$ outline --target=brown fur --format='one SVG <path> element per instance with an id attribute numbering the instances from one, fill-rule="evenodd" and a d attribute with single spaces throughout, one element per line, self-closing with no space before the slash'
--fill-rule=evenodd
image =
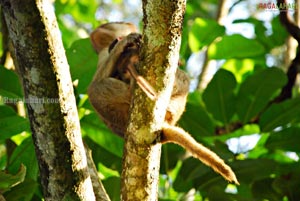
<path id="1" fill-rule="evenodd" d="M 136 30 L 132 24 L 126 23 L 111 23 L 100 26 L 91 35 L 91 40 L 95 49 L 99 56 L 98 69 L 88 90 L 89 97 L 90 101 L 102 119 L 109 128 L 118 135 L 123 136 L 126 128 L 129 117 L 129 109 L 132 96 L 131 83 L 135 80 L 140 87 L 152 100 L 156 100 L 156 93 L 152 86 L 141 76 L 137 73 L 135 68 L 139 61 L 140 42 L 141 38 L 140 34 L 130 32 Z M 189 78 L 182 70 L 178 69 L 176 73 L 176 77 L 170 101 L 168 105 L 163 128 L 161 134 L 161 143 L 176 143 L 192 153 L 192 155 L 200 160 L 205 164 L 211 167 L 229 181 L 239 184 L 234 173 L 229 166 L 224 163 L 224 161 L 213 152 L 197 142 L 187 133 L 181 128 L 174 126 L 181 116 L 184 111 L 189 88 Z"/>

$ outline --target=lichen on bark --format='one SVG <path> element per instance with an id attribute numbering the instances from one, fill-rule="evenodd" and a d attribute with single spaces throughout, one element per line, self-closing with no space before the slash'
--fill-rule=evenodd
<path id="1" fill-rule="evenodd" d="M 181 40 L 181 33 L 183 17 L 185 10 L 186 0 L 169 1 L 155 0 L 143 0 L 144 27 L 143 34 L 143 42 L 138 70 L 154 87 L 158 93 L 157 101 L 153 102 L 137 87 L 134 91 L 134 95 L 131 110 L 130 120 L 125 138 L 122 179 L 121 200 L 158 200 L 158 188 L 159 172 L 161 148 L 161 144 L 156 143 L 157 138 L 164 121 L 166 109 L 169 102 L 173 86 L 179 58 L 179 51 Z"/>

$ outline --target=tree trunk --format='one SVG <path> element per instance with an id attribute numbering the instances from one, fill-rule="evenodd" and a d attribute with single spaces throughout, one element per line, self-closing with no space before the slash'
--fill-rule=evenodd
<path id="1" fill-rule="evenodd" d="M 174 82 L 176 69 L 178 65 L 179 51 L 181 40 L 182 23 L 186 2 L 185 0 L 170 1 L 152 0 L 143 0 L 144 25 L 143 42 L 140 58 L 141 58 L 138 70 L 154 87 L 158 93 L 157 101 L 153 102 L 137 87 L 134 92 L 133 103 L 131 109 L 130 121 L 125 138 L 125 142 L 123 164 L 121 195 L 121 200 L 157 200 L 158 192 L 159 167 L 160 163 L 161 144 L 157 143 L 158 138 L 165 116 L 166 109 L 170 98 Z"/>
<path id="2" fill-rule="evenodd" d="M 79 122 L 69 69 L 52 5 L 46 0 L 1 0 L 1 2 L 10 37 L 14 47 L 13 53 L 15 65 L 19 73 L 23 85 L 26 105 L 31 125 L 32 134 L 35 146 L 36 153 L 39 165 L 41 181 L 45 200 L 86 200 L 90 201 L 95 199 L 91 181 L 88 171 L 86 157 L 81 137 Z"/>

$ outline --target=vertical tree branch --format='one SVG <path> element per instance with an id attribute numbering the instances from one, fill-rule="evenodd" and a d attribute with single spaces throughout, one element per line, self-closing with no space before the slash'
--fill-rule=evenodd
<path id="1" fill-rule="evenodd" d="M 210 71 L 212 67 L 216 66 L 217 64 L 215 60 L 209 60 L 207 50 L 205 50 L 205 56 L 203 65 L 202 70 L 199 76 L 198 89 L 198 90 L 202 90 L 206 87 L 209 82 L 211 78 L 208 76 Z M 220 0 L 218 4 L 218 12 L 217 10 L 216 21 L 223 26 L 225 18 L 227 17 L 229 10 L 228 4 L 228 0 Z"/>
<path id="2" fill-rule="evenodd" d="M 80 132 L 80 127 L 69 69 L 52 5 L 46 0 L 2 0 L 1 2 L 10 37 L 14 47 L 14 62 L 21 78 L 24 90 L 26 104 L 31 125 L 32 134 L 35 146 L 36 153 L 39 165 L 41 181 L 45 200 L 95 200 L 90 177 L 88 171 L 86 158 Z"/>
<path id="3" fill-rule="evenodd" d="M 290 64 L 287 72 L 288 80 L 287 84 L 283 87 L 279 96 L 275 98 L 274 102 L 280 102 L 292 97 L 292 90 L 294 86 L 297 76 L 297 75 L 300 71 L 300 53 L 299 49 L 300 37 L 300 29 L 297 24 L 294 23 L 286 10 L 280 8 L 280 12 L 279 17 L 282 24 L 293 38 L 297 41 L 297 48 L 298 50 L 295 57 Z M 281 8 L 279 4 L 287 4 L 286 0 L 277 0 L 278 7 Z"/>
<path id="4" fill-rule="evenodd" d="M 161 145 L 156 143 L 156 140 L 164 121 L 166 109 L 169 102 L 174 82 L 179 56 L 179 51 L 181 39 L 182 22 L 186 4 L 185 0 L 168 1 L 156 0 L 143 0 L 144 26 L 142 49 L 140 55 L 139 71 L 154 87 L 158 93 L 158 97 L 155 103 L 148 99 L 144 93 L 138 88 L 134 91 L 133 102 L 131 112 L 130 121 L 125 139 L 122 179 L 122 200 L 157 200 L 160 155 Z"/>

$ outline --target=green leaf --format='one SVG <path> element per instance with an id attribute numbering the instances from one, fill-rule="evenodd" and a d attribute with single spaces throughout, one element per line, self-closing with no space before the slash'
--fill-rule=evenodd
<path id="1" fill-rule="evenodd" d="M 207 173 L 208 169 L 198 160 L 194 158 L 189 158 L 185 160 L 184 159 L 183 164 L 174 182 L 173 186 L 176 191 L 181 192 L 186 192 L 193 188 L 193 181 L 199 178 L 196 178 Z"/>
<path id="2" fill-rule="evenodd" d="M 289 100 L 276 104 L 271 105 L 261 116 L 260 119 L 259 124 L 263 132 L 267 132 L 272 130 L 276 128 L 276 127 L 283 126 L 294 121 L 299 117 L 300 109 L 300 101 L 299 97 Z"/>
<path id="3" fill-rule="evenodd" d="M 247 76 L 248 75 L 253 72 L 254 69 L 256 64 L 255 60 L 251 59 L 230 59 L 226 61 L 225 62 L 222 67 L 224 69 L 229 71 L 234 74 L 235 77 L 238 83 L 241 83 Z"/>
<path id="4" fill-rule="evenodd" d="M 26 173 L 26 167 L 22 164 L 21 164 L 18 171 L 15 175 L 7 173 L 4 171 L 0 171 L 0 193 L 8 190 L 12 187 L 24 181 L 24 180 Z"/>
<path id="5" fill-rule="evenodd" d="M 11 201 L 29 201 L 33 200 L 32 198 L 37 189 L 38 185 L 38 183 L 37 182 L 30 179 L 25 179 L 25 181 L 14 187 L 11 190 L 4 194 L 6 200 Z"/>
<path id="6" fill-rule="evenodd" d="M 20 83 L 19 79 L 15 72 L 12 71 L 7 69 L 0 65 L 0 96 L 7 98 L 19 98 L 23 97 L 22 89 Z"/>
<path id="7" fill-rule="evenodd" d="M 215 172 L 209 167 L 205 165 L 198 160 L 194 158 L 189 158 L 183 161 L 182 166 L 174 182 L 174 186 L 175 190 L 180 192 L 187 191 L 194 187 L 194 188 L 203 190 L 207 190 L 213 186 L 221 186 L 224 190 L 228 182 L 222 178 L 222 176 Z M 224 143 L 218 142 L 216 146 L 213 150 L 220 156 L 223 158 L 228 157 L 233 158 L 233 153 L 229 152 L 227 147 Z"/>
<path id="8" fill-rule="evenodd" d="M 66 52 L 70 68 L 72 79 L 73 80 L 79 80 L 77 89 L 79 94 L 86 94 L 87 92 L 87 88 L 91 81 L 95 72 L 97 67 L 98 57 L 96 53 L 93 49 L 91 43 L 89 39 L 80 39 L 82 40 L 75 41 L 72 45 Z"/>
<path id="9" fill-rule="evenodd" d="M 89 22 L 90 23 L 96 21 L 95 16 L 96 10 L 97 12 L 98 2 L 95 0 L 57 0 L 59 1 L 55 1 L 55 11 L 57 15 L 64 16 L 64 14 L 72 15 L 74 21 L 83 23 L 85 22 Z"/>
<path id="10" fill-rule="evenodd" d="M 16 113 L 11 107 L 3 105 L 0 105 L 0 119 L 3 118 L 7 117 L 8 116 L 12 116 L 16 115 Z"/>
<path id="11" fill-rule="evenodd" d="M 109 178 L 103 181 L 103 184 L 111 200 L 114 201 L 120 200 L 120 186 L 121 180 L 120 182 L 120 177 L 109 177 Z"/>
<path id="12" fill-rule="evenodd" d="M 194 92 L 193 94 L 189 95 L 188 100 L 186 107 L 186 111 L 183 114 L 179 122 L 180 126 L 186 130 L 188 132 L 192 134 L 197 138 L 203 136 L 211 136 L 214 132 L 214 125 L 211 118 L 209 116 L 207 112 Z"/>
<path id="13" fill-rule="evenodd" d="M 203 47 L 208 45 L 213 42 L 216 38 L 225 34 L 225 30 L 224 26 L 219 25 L 215 20 L 206 19 L 202 18 L 196 18 L 193 24 L 189 33 L 189 40 L 188 40 L 190 48 L 191 48 L 192 52 L 196 52 L 202 49 Z"/>
<path id="14" fill-rule="evenodd" d="M 182 116 L 179 122 L 180 126 L 190 133 L 196 136 L 196 135 L 203 136 L 211 136 L 214 132 L 214 125 L 211 118 L 208 115 L 207 111 L 201 105 L 197 104 L 187 103 L 186 108 L 186 110 Z"/>
<path id="15" fill-rule="evenodd" d="M 250 159 L 246 159 L 248 160 L 244 160 L 236 161 L 230 164 L 230 165 L 236 174 L 237 178 L 241 184 L 243 183 L 250 184 L 254 181 L 259 179 L 268 178 L 270 175 L 275 174 L 276 168 L 279 165 L 275 161 L 266 159 L 254 159 L 256 160 Z"/>
<path id="16" fill-rule="evenodd" d="M 290 172 L 289 173 L 276 178 L 273 184 L 273 186 L 276 190 L 278 192 L 284 195 L 289 199 L 287 200 L 297 200 L 300 196 L 300 187 L 299 189 L 300 183 L 300 173 L 299 168 L 295 170 Z"/>
<path id="17" fill-rule="evenodd" d="M 90 138 L 91 137 L 85 136 L 84 139 L 84 141 L 92 151 L 92 154 L 93 160 L 96 166 L 100 165 L 98 164 L 100 163 L 104 165 L 106 167 L 110 169 L 115 170 L 119 172 L 120 175 L 122 171 L 122 157 L 116 156 L 116 154 L 114 154 L 108 151 L 101 146 L 99 145 Z"/>
<path id="18" fill-rule="evenodd" d="M 99 120 L 99 118 L 96 113 L 92 113 L 90 114 L 85 116 L 81 119 L 81 123 L 82 133 L 85 134 L 95 142 L 103 148 L 109 152 L 119 157 L 122 157 L 123 153 L 123 146 L 124 142 L 122 138 L 121 138 L 115 134 L 112 133 L 104 124 L 104 123 Z"/>
<path id="19" fill-rule="evenodd" d="M 261 200 L 267 200 L 278 201 L 282 201 L 283 195 L 277 192 L 272 186 L 273 186 L 274 178 L 266 178 L 264 179 L 255 181 L 251 186 L 253 195 L 256 199 Z"/>
<path id="20" fill-rule="evenodd" d="M 29 123 L 28 119 L 26 119 L 17 115 L 12 109 L 7 106 L 0 106 L 0 133 L 1 131 L 0 140 L 2 140 L 7 139 L 11 137 L 24 131 L 28 131 L 30 130 L 29 125 Z"/>
<path id="21" fill-rule="evenodd" d="M 267 140 L 265 146 L 269 149 L 273 149 L 271 150 L 278 149 L 289 151 L 300 152 L 300 145 L 299 147 L 300 141 L 300 128 L 298 127 L 290 127 L 277 132 L 272 132 L 272 133 Z"/>
<path id="22" fill-rule="evenodd" d="M 270 39 L 270 35 L 267 35 L 267 31 L 268 31 L 265 25 L 265 22 L 261 20 L 256 19 L 256 18 L 251 17 L 246 19 L 242 19 L 234 20 L 233 24 L 234 23 L 249 23 L 253 25 L 257 41 L 258 41 L 262 44 L 263 44 L 266 49 L 266 51 L 270 51 L 271 49 L 275 47 L 275 43 Z M 277 34 L 276 32 L 273 34 Z"/>
<path id="23" fill-rule="evenodd" d="M 240 200 L 233 197 L 237 196 L 231 193 L 227 193 L 224 191 L 224 187 L 223 186 L 219 186 L 215 185 L 217 186 L 213 186 L 208 190 L 208 194 L 207 196 L 209 199 L 209 201 L 225 201 Z"/>
<path id="24" fill-rule="evenodd" d="M 258 56 L 265 54 L 265 50 L 263 46 L 260 43 L 253 39 L 249 39 L 244 37 L 243 36 L 238 34 L 228 36 L 224 36 L 221 40 L 210 45 L 208 49 L 208 54 L 210 59 L 223 59 L 238 58 L 242 58 L 240 59 Z"/>
<path id="25" fill-rule="evenodd" d="M 235 112 L 235 104 L 236 98 L 234 92 L 236 85 L 236 81 L 234 75 L 230 72 L 223 69 L 220 69 L 214 76 L 210 83 L 208 85 L 203 94 L 203 100 L 205 104 L 208 111 L 212 114 L 214 118 L 220 121 L 225 124 L 225 125 L 229 123 L 232 117 Z"/>
<path id="26" fill-rule="evenodd" d="M 26 178 L 28 178 L 36 181 L 37 180 L 38 172 L 38 165 L 35 153 L 33 142 L 31 136 L 26 139 L 18 146 L 16 148 L 10 158 L 9 163 L 8 170 L 11 172 L 16 172 L 21 164 L 24 164 L 27 168 Z"/>
<path id="27" fill-rule="evenodd" d="M 162 174 L 166 174 L 170 173 L 170 170 L 174 169 L 178 163 L 181 157 L 182 158 L 185 154 L 186 152 L 182 147 L 172 143 L 167 143 L 162 146 L 162 152 L 160 161 L 161 161 L 160 169 L 160 173 Z"/>
<path id="28" fill-rule="evenodd" d="M 247 77 L 247 78 L 241 85 L 238 95 L 236 104 L 237 110 L 240 120 L 244 123 L 246 123 L 253 118 L 266 107 L 276 91 L 283 87 L 287 81 L 286 75 L 278 68 L 268 68 L 257 72 L 251 76 Z"/>
<path id="29" fill-rule="evenodd" d="M 273 18 L 271 23 L 272 25 L 272 33 L 269 37 L 272 42 L 273 42 L 274 46 L 274 47 L 282 45 L 286 43 L 286 40 L 289 34 L 288 33 L 285 28 L 283 28 L 281 21 L 280 23 L 279 15 Z"/>

